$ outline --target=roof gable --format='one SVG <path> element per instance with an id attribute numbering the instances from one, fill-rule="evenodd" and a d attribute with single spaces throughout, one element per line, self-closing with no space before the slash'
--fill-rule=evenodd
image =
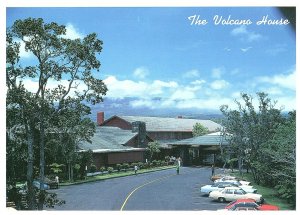
<path id="1" fill-rule="evenodd" d="M 188 119 L 182 118 L 174 118 L 154 117 L 132 116 L 118 116 L 118 118 L 122 119 L 130 123 L 132 123 L 136 121 L 141 121 L 146 123 L 146 130 L 149 131 L 175 131 L 186 132 L 190 132 L 193 130 L 193 126 L 197 123 L 199 123 L 205 127 L 207 127 L 210 132 L 215 131 L 219 128 L 221 128 L 221 125 L 214 122 L 210 120 Z"/>
<path id="2" fill-rule="evenodd" d="M 90 150 L 105 149 L 109 149 L 113 150 L 120 149 L 124 149 L 133 148 L 131 147 L 125 146 L 128 141 L 137 136 L 137 133 L 131 133 L 133 132 L 127 130 L 123 130 L 117 127 L 102 126 L 98 126 L 94 135 L 91 139 L 92 143 L 91 144 L 84 141 L 80 142 L 79 147 L 80 149 L 85 150 L 92 149 Z"/>

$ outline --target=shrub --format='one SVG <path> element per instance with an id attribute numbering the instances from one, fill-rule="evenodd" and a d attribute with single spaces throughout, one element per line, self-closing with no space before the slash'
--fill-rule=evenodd
<path id="1" fill-rule="evenodd" d="M 90 167 L 90 171 L 91 173 L 95 173 L 97 169 L 96 165 L 92 164 Z"/>
<path id="2" fill-rule="evenodd" d="M 137 163 L 139 164 L 137 164 L 139 168 L 139 169 L 143 169 L 144 167 L 144 163 L 140 162 Z"/>
<path id="3" fill-rule="evenodd" d="M 150 169 L 150 163 L 148 162 L 144 164 L 144 168 L 148 169 L 149 167 Z"/>
<path id="4" fill-rule="evenodd" d="M 161 165 L 163 166 L 167 166 L 168 164 L 168 162 L 164 161 L 162 161 Z"/>
<path id="5" fill-rule="evenodd" d="M 80 168 L 80 164 L 75 164 L 74 167 L 74 177 L 75 179 L 80 178 L 80 173 L 79 172 Z"/>
<path id="6" fill-rule="evenodd" d="M 167 166 L 170 160 L 170 156 L 165 156 L 165 161 Z"/>
<path id="7" fill-rule="evenodd" d="M 136 163 L 131 163 L 130 167 L 134 168 L 134 166 L 138 166 L 138 164 Z"/>
<path id="8" fill-rule="evenodd" d="M 153 160 L 152 162 L 152 166 L 155 167 L 158 165 L 158 161 L 157 160 Z"/>
<path id="9" fill-rule="evenodd" d="M 109 174 L 113 172 L 114 168 L 113 170 L 113 167 L 108 167 L 107 170 Z"/>
<path id="10" fill-rule="evenodd" d="M 126 172 L 129 167 L 129 164 L 127 163 L 123 163 L 122 166 L 125 172 Z"/>
<path id="11" fill-rule="evenodd" d="M 104 170 L 105 172 L 105 167 L 103 166 L 101 168 L 100 166 L 100 171 L 103 175 Z"/>
<path id="12" fill-rule="evenodd" d="M 119 173 L 122 167 L 122 165 L 120 164 L 116 164 L 116 168 L 118 171 Z"/>

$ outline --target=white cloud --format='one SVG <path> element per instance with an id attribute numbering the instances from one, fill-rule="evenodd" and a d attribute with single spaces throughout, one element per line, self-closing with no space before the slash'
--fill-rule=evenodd
<path id="1" fill-rule="evenodd" d="M 220 79 L 222 75 L 223 72 L 221 68 L 214 68 L 212 71 L 212 77 L 216 79 Z"/>
<path id="2" fill-rule="evenodd" d="M 84 34 L 82 33 L 76 28 L 75 27 L 73 24 L 69 23 L 67 23 L 66 28 L 66 35 L 61 36 L 64 38 L 73 39 L 82 39 L 84 38 Z"/>
<path id="3" fill-rule="evenodd" d="M 254 32 L 249 32 L 247 40 L 249 41 L 247 42 L 257 41 L 263 38 L 262 35 Z"/>
<path id="4" fill-rule="evenodd" d="M 144 67 L 138 67 L 140 68 L 136 68 L 133 73 L 134 77 L 141 79 L 144 79 L 149 73 L 148 69 Z"/>
<path id="5" fill-rule="evenodd" d="M 248 42 L 258 41 L 259 40 L 263 38 L 262 34 L 256 33 L 253 31 L 249 31 L 245 25 L 242 25 L 238 27 L 233 29 L 231 32 L 232 37 L 233 36 L 240 37 Z"/>
<path id="6" fill-rule="evenodd" d="M 32 52 L 30 51 L 26 51 L 25 48 L 25 43 L 22 41 L 18 39 L 17 38 L 16 42 L 20 43 L 20 48 L 19 52 L 20 50 L 19 56 L 22 58 L 28 58 L 26 59 L 30 58 L 33 58 L 34 56 Z"/>
<path id="7" fill-rule="evenodd" d="M 180 89 L 176 90 L 171 96 L 170 99 L 173 100 L 187 100 L 196 98 L 196 96 L 194 92 L 192 90 L 188 89 Z"/>
<path id="8" fill-rule="evenodd" d="M 201 85 L 207 82 L 204 80 L 196 80 L 190 83 L 193 85 Z"/>
<path id="9" fill-rule="evenodd" d="M 215 90 L 220 90 L 225 88 L 229 86 L 229 83 L 227 81 L 223 80 L 216 80 L 214 81 L 210 84 L 210 87 Z"/>
<path id="10" fill-rule="evenodd" d="M 138 100 L 131 101 L 130 104 L 132 107 L 147 107 L 151 109 L 154 109 L 155 105 L 154 106 L 155 102 L 155 101 L 147 99 L 136 99 Z"/>
<path id="11" fill-rule="evenodd" d="M 296 97 L 284 96 L 276 98 L 277 102 L 277 106 L 275 107 L 279 108 L 283 108 L 284 111 L 289 111 L 296 110 Z"/>
<path id="12" fill-rule="evenodd" d="M 197 69 L 193 69 L 193 70 L 188 71 L 183 74 L 183 77 L 186 78 L 194 78 L 199 77 L 199 71 Z"/>
<path id="13" fill-rule="evenodd" d="M 283 95 L 283 93 L 282 88 L 278 87 L 272 87 L 266 88 L 268 87 L 262 87 L 260 91 L 263 92 L 269 93 L 267 94 L 270 95 Z"/>
<path id="14" fill-rule="evenodd" d="M 231 31 L 231 35 L 235 36 L 243 34 L 247 34 L 248 32 L 245 25 L 241 25 L 240 27 L 235 28 Z"/>
<path id="15" fill-rule="evenodd" d="M 225 46 L 224 51 L 230 52 L 232 50 L 230 48 L 226 47 Z"/>
<path id="16" fill-rule="evenodd" d="M 295 91 L 296 89 L 296 70 L 295 70 L 288 74 L 280 74 L 272 76 L 265 76 L 259 77 L 258 76 L 257 81 L 263 83 L 267 83 L 281 87 L 289 89 Z"/>
<path id="17" fill-rule="evenodd" d="M 147 83 L 142 81 L 135 82 L 131 80 L 119 80 L 114 76 L 108 76 L 104 81 L 104 82 L 108 87 L 108 91 L 107 96 L 113 98 L 135 97 L 139 97 L 144 98 L 161 95 L 168 92 L 168 90 L 176 89 L 179 85 L 177 83 L 173 81 L 167 82 L 156 80 L 151 83 Z"/>
<path id="18" fill-rule="evenodd" d="M 252 47 L 248 47 L 246 48 L 241 48 L 240 50 L 245 53 L 246 52 L 250 50 L 251 48 L 252 50 Z"/>
<path id="19" fill-rule="evenodd" d="M 38 80 L 28 79 L 23 79 L 22 82 L 27 90 L 33 93 L 36 93 L 38 89 Z M 66 89 L 69 85 L 69 81 L 65 80 L 57 81 L 51 78 L 50 78 L 47 83 L 47 85 L 46 89 L 53 90 L 51 89 L 57 88 L 58 85 L 61 85 L 65 87 Z M 75 96 L 75 91 L 82 92 L 87 89 L 86 85 L 81 81 L 76 81 L 73 86 L 77 85 L 78 84 L 77 88 L 72 88 L 69 94 L 71 96 Z"/>
<path id="20" fill-rule="evenodd" d="M 66 26 L 66 35 L 63 35 L 62 38 L 75 39 L 80 38 L 80 39 L 84 38 L 84 35 L 70 23 L 69 22 Z M 25 43 L 19 39 L 15 39 L 17 40 L 15 41 L 20 43 L 20 52 L 19 54 L 21 58 L 33 58 L 34 56 L 32 52 L 30 51 L 26 51 L 25 48 Z M 29 38 L 24 38 L 25 40 Z"/>

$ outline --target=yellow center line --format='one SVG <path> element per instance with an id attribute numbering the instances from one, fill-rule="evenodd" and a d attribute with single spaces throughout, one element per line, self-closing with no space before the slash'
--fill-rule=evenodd
<path id="1" fill-rule="evenodd" d="M 174 175 L 171 175 L 159 178 L 154 180 L 141 185 L 133 190 L 127 197 L 122 205 L 121 209 L 119 210 L 122 211 L 126 204 L 129 199 L 134 192 L 143 187 L 149 184 L 153 183 L 157 181 L 166 179 L 172 176 L 174 176 L 177 174 L 172 174 Z"/>

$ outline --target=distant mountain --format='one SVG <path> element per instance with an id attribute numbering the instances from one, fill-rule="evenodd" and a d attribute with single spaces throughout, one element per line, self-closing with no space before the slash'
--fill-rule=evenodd
<path id="1" fill-rule="evenodd" d="M 106 98 L 104 102 L 93 106 L 89 105 L 91 108 L 91 113 L 89 117 L 94 121 L 96 121 L 97 112 L 105 112 L 105 120 L 115 115 L 145 116 L 168 117 L 176 117 L 181 116 L 185 118 L 202 119 L 207 119 L 220 118 L 223 116 L 220 112 L 208 110 L 190 109 L 163 108 L 157 108 L 153 109 L 146 107 L 131 107 L 131 103 L 135 98 L 113 99 Z"/>

